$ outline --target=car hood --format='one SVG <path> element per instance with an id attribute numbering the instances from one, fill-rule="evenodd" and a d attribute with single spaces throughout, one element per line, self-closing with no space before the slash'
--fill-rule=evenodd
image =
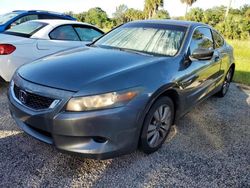
<path id="1" fill-rule="evenodd" d="M 18 70 L 19 75 L 24 79 L 31 82 L 50 87 L 76 92 L 83 89 L 87 85 L 99 81 L 108 77 L 121 74 L 126 71 L 136 68 L 139 66 L 144 66 L 147 62 L 151 62 L 159 58 L 157 57 L 151 56 L 128 52 L 111 49 L 96 48 L 88 47 L 82 47 L 56 54 L 39 60 L 33 63 L 26 65 L 22 67 Z"/>

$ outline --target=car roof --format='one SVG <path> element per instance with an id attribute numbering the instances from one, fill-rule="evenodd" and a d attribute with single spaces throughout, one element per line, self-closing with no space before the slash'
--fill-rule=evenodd
<path id="1" fill-rule="evenodd" d="M 190 27 L 205 26 L 210 27 L 209 25 L 197 22 L 189 21 L 177 20 L 167 19 L 164 19 L 160 20 L 142 20 L 130 22 L 131 23 L 141 23 L 158 24 L 174 25 L 179 26 Z"/>
<path id="2" fill-rule="evenodd" d="M 53 27 L 55 27 L 66 24 L 77 24 L 86 25 L 94 27 L 93 25 L 87 23 L 75 21 L 69 20 L 53 19 L 41 19 L 43 20 L 39 19 L 41 20 L 33 20 L 28 22 L 39 22 L 48 24 L 52 26 Z"/>
<path id="3" fill-rule="evenodd" d="M 11 12 L 22 13 L 41 13 L 54 14 L 64 16 L 69 16 L 69 15 L 62 13 L 52 11 L 40 10 L 15 10 Z"/>
<path id="4" fill-rule="evenodd" d="M 61 17 L 67 19 L 72 20 L 76 20 L 75 18 L 69 15 L 62 13 L 52 11 L 38 10 L 14 10 L 16 11 L 12 11 L 12 13 L 16 13 L 20 15 L 25 14 L 39 14 L 52 15 Z"/>

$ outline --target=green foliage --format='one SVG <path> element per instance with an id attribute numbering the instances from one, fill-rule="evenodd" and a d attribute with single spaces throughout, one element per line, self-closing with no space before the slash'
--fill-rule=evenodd
<path id="1" fill-rule="evenodd" d="M 194 8 L 190 10 L 186 16 L 186 19 L 191 21 L 202 22 L 210 25 L 214 27 L 227 38 L 230 39 L 245 39 L 249 38 L 250 34 L 250 5 L 246 5 L 239 9 L 230 9 L 229 14 L 225 20 L 226 7 L 223 6 L 215 7 L 205 10 L 205 11 L 199 8 Z"/>
<path id="2" fill-rule="evenodd" d="M 249 26 L 250 26 L 244 18 L 245 17 L 243 17 L 239 15 L 229 15 L 226 21 L 220 23 L 216 25 L 216 29 L 223 34 L 226 38 L 231 39 L 247 39 L 249 36 Z"/>
<path id="3" fill-rule="evenodd" d="M 162 0 L 145 0 L 145 4 L 144 8 L 145 18 L 149 19 L 156 15 L 158 10 L 159 10 L 160 7 L 163 7 L 164 3 L 164 1 Z"/>
<path id="4" fill-rule="evenodd" d="M 214 7 L 210 9 L 205 10 L 204 13 L 203 22 L 210 25 L 214 27 L 215 26 L 219 23 L 223 21 L 224 21 L 225 11 L 226 13 L 226 7 L 224 6 L 220 6 L 218 7 Z"/>
<path id="5" fill-rule="evenodd" d="M 245 5 L 238 9 L 230 9 L 227 17 L 225 20 L 226 9 L 228 9 L 224 6 L 215 7 L 205 10 L 198 8 L 194 8 L 189 11 L 186 15 L 186 17 L 177 17 L 173 19 L 183 20 L 184 19 L 192 21 L 201 22 L 208 24 L 214 27 L 228 39 L 248 39 L 250 36 L 250 5 Z M 91 23 L 107 31 L 121 24 L 131 21 L 135 20 L 139 20 L 151 18 L 156 19 L 166 19 L 170 18 L 169 14 L 166 10 L 162 9 L 164 0 L 145 0 L 145 5 L 143 11 L 127 7 L 127 6 L 123 4 L 117 7 L 116 11 L 113 15 L 113 18 L 108 18 L 107 13 L 100 8 L 93 8 L 86 12 L 75 14 L 71 11 L 66 13 L 77 18 L 78 21 Z M 191 6 L 191 5 L 198 0 L 181 0 L 182 2 L 187 4 L 187 6 Z"/>
<path id="6" fill-rule="evenodd" d="M 244 14 L 246 18 L 247 21 L 250 21 L 250 8 L 247 10 L 246 11 Z"/>
<path id="7" fill-rule="evenodd" d="M 199 22 L 202 22 L 204 18 L 204 11 L 200 8 L 194 8 L 192 9 L 188 12 L 186 16 L 187 20 Z"/>
<path id="8" fill-rule="evenodd" d="M 103 28 L 109 23 L 106 23 L 110 20 L 109 19 L 106 12 L 101 9 L 102 8 L 96 7 L 97 8 L 93 8 L 89 10 L 86 14 L 85 18 L 85 22 L 87 22 L 97 26 L 101 28 Z"/>
<path id="9" fill-rule="evenodd" d="M 188 7 L 191 7 L 193 4 L 194 3 L 198 0 L 181 0 L 181 2 L 186 4 L 186 9 L 185 16 L 186 16 L 188 11 Z"/>
<path id="10" fill-rule="evenodd" d="M 85 22 L 86 18 L 87 12 L 81 12 L 83 13 L 75 14 L 75 18 L 79 21 L 81 22 Z"/>
<path id="11" fill-rule="evenodd" d="M 250 54 L 250 40 L 231 40 L 227 41 L 233 46 L 234 50 L 235 61 L 236 67 L 234 78 L 234 81 L 237 82 L 245 84 L 250 85 L 250 68 L 249 64 Z"/>
<path id="12" fill-rule="evenodd" d="M 77 20 L 83 22 L 87 22 L 101 28 L 105 30 L 109 30 L 121 24 L 131 21 L 136 20 L 140 20 L 148 18 L 161 19 L 166 19 L 170 18 L 169 14 L 166 10 L 160 9 L 160 7 L 163 7 L 163 0 L 145 0 L 145 7 L 144 11 L 139 10 L 131 8 L 129 8 L 125 5 L 123 4 L 117 7 L 115 13 L 113 14 L 113 18 L 108 18 L 107 13 L 100 8 L 99 7 L 93 8 L 87 11 L 88 12 L 84 12 L 77 14 L 72 13 L 74 12 L 69 12 L 66 14 L 68 14 L 77 18 Z"/>
<path id="13" fill-rule="evenodd" d="M 245 4 L 245 5 L 241 7 L 240 12 L 241 10 L 241 15 L 245 15 L 247 11 L 248 12 L 250 8 L 250 5 L 249 4 Z"/>
<path id="14" fill-rule="evenodd" d="M 170 15 L 169 15 L 168 11 L 164 10 L 159 10 L 156 12 L 157 13 L 153 15 L 153 19 L 170 19 Z"/>
<path id="15" fill-rule="evenodd" d="M 126 19 L 125 14 L 128 9 L 129 8 L 125 5 L 123 4 L 121 5 L 117 7 L 116 6 L 116 11 L 113 15 L 113 16 L 115 20 L 117 25 L 118 25 L 122 24 L 126 22 Z"/>
<path id="16" fill-rule="evenodd" d="M 138 10 L 131 8 L 127 10 L 124 15 L 125 17 L 126 22 L 127 22 L 135 20 L 139 20 L 144 19 L 144 15 L 143 11 Z"/>

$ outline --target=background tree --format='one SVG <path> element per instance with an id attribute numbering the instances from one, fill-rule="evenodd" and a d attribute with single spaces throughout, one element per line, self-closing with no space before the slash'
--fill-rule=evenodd
<path id="1" fill-rule="evenodd" d="M 87 12 L 81 12 L 83 13 L 75 14 L 76 19 L 81 22 L 86 22 L 86 18 Z"/>
<path id="2" fill-rule="evenodd" d="M 158 10 L 154 16 L 153 14 L 153 18 L 156 19 L 170 19 L 170 16 L 168 11 L 164 10 Z"/>
<path id="3" fill-rule="evenodd" d="M 247 20 L 250 21 L 250 8 L 244 13 L 246 14 L 244 14 Z"/>
<path id="4" fill-rule="evenodd" d="M 117 25 L 118 25 L 122 24 L 126 22 L 125 14 L 128 9 L 128 7 L 126 5 L 122 4 L 123 5 L 118 5 L 120 6 L 116 7 L 116 11 L 113 15 L 114 18 Z"/>
<path id="5" fill-rule="evenodd" d="M 229 5 L 228 3 L 227 9 L 225 15 L 225 19 L 226 19 L 229 13 L 231 7 L 232 1 L 233 0 L 229 0 Z"/>
<path id="6" fill-rule="evenodd" d="M 186 15 L 186 19 L 191 21 L 202 22 L 204 19 L 204 11 L 200 8 L 192 8 Z"/>
<path id="7" fill-rule="evenodd" d="M 194 3 L 198 0 L 181 0 L 181 2 L 186 4 L 186 8 L 185 15 L 187 15 L 188 9 L 189 6 L 190 8 L 193 4 Z"/>
<path id="8" fill-rule="evenodd" d="M 125 15 L 126 22 L 132 21 L 135 20 L 140 20 L 144 19 L 144 15 L 143 11 L 138 10 L 136 9 L 131 8 L 126 11 L 124 17 Z"/>
<path id="9" fill-rule="evenodd" d="M 149 19 L 153 17 L 157 12 L 159 9 L 159 8 L 164 6 L 164 1 L 162 0 L 145 0 L 144 10 L 145 16 L 145 18 Z"/>
<path id="10" fill-rule="evenodd" d="M 223 21 L 224 21 L 224 16 L 226 9 L 226 7 L 224 6 L 220 6 L 218 7 L 214 7 L 210 9 L 208 9 L 204 11 L 204 15 L 203 22 L 210 25 L 214 27 L 219 23 Z"/>
<path id="11" fill-rule="evenodd" d="M 240 9 L 241 15 L 245 15 L 246 12 L 250 10 L 250 5 L 248 4 L 243 5 Z"/>
<path id="12" fill-rule="evenodd" d="M 64 14 L 74 17 L 74 12 L 72 11 L 68 11 L 70 12 L 65 12 Z"/>
<path id="13" fill-rule="evenodd" d="M 97 26 L 101 28 L 104 28 L 105 24 L 106 26 L 107 24 L 106 22 L 110 21 L 107 15 L 107 13 L 100 8 L 98 7 L 94 8 L 91 8 L 87 13 L 85 19 L 85 21 L 89 23 Z"/>
<path id="14" fill-rule="evenodd" d="M 236 8 L 234 9 L 230 8 L 228 14 L 227 18 L 225 19 L 226 6 L 219 6 L 204 10 L 200 8 L 193 8 L 187 13 L 185 18 L 183 17 L 176 17 L 173 19 L 188 20 L 202 22 L 210 25 L 216 28 L 223 35 L 227 38 L 232 39 L 249 39 L 250 35 L 250 5 L 245 5 L 240 8 Z M 119 25 L 130 21 L 150 18 L 159 19 L 166 19 L 170 18 L 169 14 L 166 10 L 162 9 L 163 5 L 163 0 L 145 0 L 145 4 L 144 11 L 139 10 L 131 8 L 129 8 L 125 5 L 121 5 L 116 8 L 116 12 L 113 14 L 113 18 L 108 18 L 107 13 L 100 8 L 93 8 L 86 12 L 75 14 L 71 11 L 66 13 L 75 17 L 78 21 L 90 23 L 107 31 Z M 196 1 L 192 1 L 193 4 Z"/>

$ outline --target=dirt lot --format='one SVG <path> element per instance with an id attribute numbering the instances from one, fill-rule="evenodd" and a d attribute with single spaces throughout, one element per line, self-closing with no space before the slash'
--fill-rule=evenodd
<path id="1" fill-rule="evenodd" d="M 170 138 L 160 151 L 148 156 L 138 152 L 118 158 L 110 160 L 102 161 L 89 160 L 60 153 L 51 146 L 39 142 L 23 133 L 15 124 L 11 118 L 8 111 L 6 92 L 7 85 L 0 86 L 0 187 L 95 187 L 189 187 L 250 187 L 250 90 L 242 90 L 233 84 L 230 91 L 226 97 L 222 99 L 213 97 L 198 106 L 191 112 L 181 119 L 179 123 L 173 130 Z"/>

